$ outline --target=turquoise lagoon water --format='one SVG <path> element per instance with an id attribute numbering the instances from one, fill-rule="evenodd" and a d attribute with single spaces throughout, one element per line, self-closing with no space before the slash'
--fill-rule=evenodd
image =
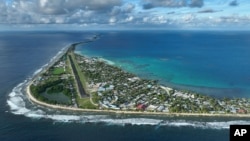
<path id="1" fill-rule="evenodd" d="M 30 102 L 25 93 L 27 84 L 35 74 L 41 71 L 41 67 L 53 60 L 54 56 L 66 46 L 72 43 L 82 41 L 91 38 L 94 33 L 82 32 L 9 32 L 0 34 L 0 93 L 1 97 L 0 102 L 0 141 L 42 141 L 46 140 L 61 141 L 68 140 L 80 141 L 84 140 L 91 141 L 135 141 L 139 140 L 148 141 L 229 141 L 229 126 L 233 124 L 250 124 L 249 118 L 199 117 L 181 117 L 130 115 L 126 115 L 98 113 L 87 113 L 69 112 L 53 109 L 49 109 L 42 107 Z M 178 82 L 178 87 L 188 84 L 188 88 L 193 88 L 191 85 L 198 89 L 207 90 L 208 93 L 223 95 L 233 94 L 241 96 L 247 96 L 249 69 L 248 58 L 249 50 L 249 33 L 226 33 L 168 32 L 120 32 L 118 33 L 106 31 L 97 41 L 76 49 L 86 55 L 100 56 L 111 61 L 127 70 L 136 73 L 142 77 L 160 79 L 160 82 L 166 85 L 176 85 Z M 246 93 L 232 93 L 232 86 L 241 90 L 246 90 Z M 213 88 L 208 87 L 209 83 Z M 227 82 L 234 82 L 231 84 Z M 222 89 L 224 87 L 229 89 Z"/>
<path id="2" fill-rule="evenodd" d="M 99 40 L 96 41 L 89 44 L 82 45 L 77 47 L 76 52 L 92 57 L 95 56 L 103 58 L 113 62 L 116 65 L 143 78 L 154 79 L 159 80 L 161 84 L 179 89 L 186 89 L 214 96 L 222 97 L 226 96 L 233 97 L 250 97 L 250 33 L 242 32 L 216 32 L 174 31 L 147 31 L 149 32 L 141 31 L 139 32 L 117 32 L 103 33 Z"/>

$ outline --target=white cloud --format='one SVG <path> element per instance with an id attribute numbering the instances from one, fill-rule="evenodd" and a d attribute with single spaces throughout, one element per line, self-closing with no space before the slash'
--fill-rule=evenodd
<path id="1" fill-rule="evenodd" d="M 78 9 L 88 10 L 101 11 L 108 11 L 113 8 L 112 7 L 121 5 L 121 0 L 37 0 L 35 1 L 38 10 L 35 12 L 39 12 L 43 14 L 50 14 L 54 15 L 61 14 L 67 14 L 68 12 L 72 12 Z"/>
<path id="2" fill-rule="evenodd" d="M 123 11 L 127 13 L 128 13 L 132 12 L 135 8 L 135 5 L 131 3 L 127 3 L 129 4 L 125 4 L 123 7 Z"/>
<path id="3" fill-rule="evenodd" d="M 133 21 L 134 17 L 132 16 L 130 16 L 126 18 L 125 21 L 125 22 L 129 22 Z"/>
<path id="4" fill-rule="evenodd" d="M 55 19 L 55 23 L 60 24 L 66 23 L 65 22 L 65 17 L 60 16 L 53 18 Z"/>
<path id="5" fill-rule="evenodd" d="M 157 7 L 187 7 L 185 6 L 194 7 L 202 7 L 204 3 L 203 0 L 143 0 L 143 8 L 145 9 L 149 9 Z"/>
<path id="6" fill-rule="evenodd" d="M 117 20 L 115 17 L 111 17 L 109 20 L 110 25 L 111 24 L 114 24 Z"/>
<path id="7" fill-rule="evenodd" d="M 241 4 L 233 7 L 228 4 L 233 0 L 226 0 L 222 1 L 212 0 L 207 1 L 199 0 L 121 0 L 13 0 L 7 4 L 4 0 L 0 0 L 0 23 L 5 24 L 50 24 L 76 24 L 85 26 L 95 26 L 104 27 L 101 25 L 117 25 L 122 24 L 122 26 L 159 26 L 167 27 L 172 25 L 179 26 L 212 26 L 229 25 L 229 24 L 242 26 L 240 25 L 250 26 L 250 14 L 249 10 L 250 2 L 246 0 L 238 1 Z"/>
<path id="8" fill-rule="evenodd" d="M 94 21 L 98 23 L 98 19 L 108 22 L 108 15 L 112 9 L 116 6 L 118 7 L 122 4 L 121 0 L 64 0 L 14 0 L 10 5 L 6 5 L 4 1 L 0 1 L 0 6 L 1 10 L 0 17 L 0 23 L 21 23 L 25 24 L 40 23 L 80 23 L 84 22 L 88 23 Z M 103 18 L 106 17 L 106 19 Z"/>
<path id="9" fill-rule="evenodd" d="M 41 18 L 40 19 L 40 23 L 42 23 L 46 24 L 51 23 L 52 19 L 51 21 L 50 17 L 43 17 Z"/>

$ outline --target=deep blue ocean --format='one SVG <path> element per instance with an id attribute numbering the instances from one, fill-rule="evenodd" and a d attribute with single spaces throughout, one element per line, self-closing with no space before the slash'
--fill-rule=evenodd
<path id="1" fill-rule="evenodd" d="M 82 46 L 78 46 L 76 52 L 84 54 L 88 56 L 98 56 L 108 60 L 115 65 L 119 66 L 142 77 L 159 80 L 161 84 L 171 86 L 180 89 L 186 88 L 192 90 L 215 96 L 222 97 L 226 96 L 235 97 L 250 97 L 250 68 L 249 59 L 250 33 L 244 32 L 208 32 L 186 31 L 140 31 L 134 32 L 130 31 L 107 32 L 0 32 L 0 141 L 38 141 L 50 140 L 101 141 L 133 141 L 137 140 L 150 141 L 201 141 L 229 141 L 229 125 L 234 124 L 249 124 L 250 120 L 242 118 L 188 117 L 180 117 L 125 115 L 109 115 L 102 113 L 78 113 L 48 109 L 35 105 L 28 100 L 25 94 L 25 86 L 32 76 L 38 73 L 42 68 L 71 43 L 81 41 L 89 40 L 97 33 L 101 35 L 96 41 Z"/>

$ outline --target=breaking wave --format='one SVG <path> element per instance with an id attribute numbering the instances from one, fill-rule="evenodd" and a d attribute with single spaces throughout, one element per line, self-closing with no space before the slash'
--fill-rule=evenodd
<path id="1" fill-rule="evenodd" d="M 104 62 L 110 65 L 115 65 L 115 62 L 109 60 L 104 58 L 99 58 L 99 60 Z"/>
<path id="2" fill-rule="evenodd" d="M 55 110 L 51 109 L 50 110 L 31 103 L 28 99 L 25 94 L 25 88 L 29 80 L 27 80 L 15 87 L 9 95 L 7 102 L 10 108 L 10 112 L 16 115 L 23 115 L 30 118 L 37 119 L 47 119 L 52 120 L 56 122 L 66 122 L 89 123 L 104 123 L 108 125 L 122 125 L 120 126 L 129 125 L 135 125 L 139 126 L 144 125 L 155 126 L 178 127 L 189 127 L 205 129 L 229 129 L 230 125 L 235 124 L 250 124 L 250 121 L 242 120 L 220 121 L 199 121 L 183 119 L 176 119 L 172 118 L 168 119 L 158 119 L 142 117 L 132 117 L 134 118 L 118 116 L 114 117 L 111 115 L 102 115 L 86 113 L 67 113 L 59 112 Z"/>
<path id="3" fill-rule="evenodd" d="M 44 70 L 52 64 L 54 64 L 56 60 L 62 56 L 67 50 L 70 45 L 68 45 L 66 46 L 59 51 L 54 57 L 50 59 L 49 63 L 48 63 L 44 65 L 40 68 L 36 70 L 33 74 L 33 78 L 34 77 L 38 74 Z"/>
<path id="4" fill-rule="evenodd" d="M 53 109 L 48 109 L 32 103 L 29 100 L 26 95 L 26 91 L 25 90 L 31 78 L 28 78 L 23 82 L 19 84 L 15 87 L 13 89 L 8 96 L 7 104 L 10 108 L 8 111 L 16 115 L 22 115 L 34 119 L 45 119 L 52 120 L 56 122 L 66 122 L 89 123 L 104 123 L 108 125 L 122 125 L 120 126 L 129 125 L 134 125 L 138 126 L 145 125 L 154 126 L 159 127 L 157 126 L 174 127 L 191 127 L 205 129 L 229 129 L 230 125 L 235 124 L 250 124 L 250 121 L 244 120 L 239 120 L 215 121 L 217 120 L 211 121 L 202 120 L 204 121 L 198 121 L 182 118 L 184 119 L 179 119 L 168 117 L 169 118 L 164 118 L 141 117 L 143 116 L 138 117 L 122 116 L 116 115 L 116 116 L 108 114 L 100 115 L 100 113 L 96 114 L 92 113 L 75 113 L 55 110 Z M 33 77 L 41 72 L 45 68 L 55 61 L 65 50 L 65 48 L 59 52 L 55 57 L 51 59 L 50 63 L 45 65 L 41 68 L 34 72 Z"/>

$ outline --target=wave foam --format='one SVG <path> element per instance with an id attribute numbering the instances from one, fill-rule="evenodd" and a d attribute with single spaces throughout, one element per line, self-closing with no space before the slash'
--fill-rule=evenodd
<path id="1" fill-rule="evenodd" d="M 157 126 L 178 127 L 190 127 L 208 129 L 229 129 L 230 125 L 235 124 L 250 124 L 250 121 L 239 120 L 229 121 L 214 121 L 210 122 L 204 121 L 180 120 L 168 119 L 162 119 L 140 118 L 130 118 L 112 117 L 109 115 L 90 115 L 85 113 L 81 115 L 77 114 L 62 114 L 52 109 L 47 110 L 31 103 L 27 98 L 25 93 L 25 89 L 29 80 L 31 79 L 28 79 L 14 87 L 7 100 L 7 104 L 10 108 L 10 112 L 16 115 L 23 115 L 30 118 L 39 119 L 49 119 L 58 122 L 69 122 L 92 123 L 104 123 L 110 125 L 138 125 L 136 126 L 144 125 Z M 35 73 L 39 73 L 43 68 L 36 70 Z"/>
<path id="2" fill-rule="evenodd" d="M 108 123 L 106 124 L 117 125 L 159 125 L 163 120 L 152 119 L 144 118 L 135 118 L 119 119 L 112 119 L 108 118 L 110 119 L 101 119 L 97 122 Z"/>
<path id="3" fill-rule="evenodd" d="M 33 73 L 33 77 L 34 76 L 40 73 L 43 69 L 43 67 L 38 69 Z M 46 64 L 45 66 L 47 66 Z"/>
<path id="4" fill-rule="evenodd" d="M 30 112 L 30 110 L 26 108 L 26 105 L 24 100 L 24 96 L 22 92 L 22 88 L 24 87 L 27 82 L 27 80 L 26 80 L 22 83 L 21 83 L 15 87 L 14 87 L 12 91 L 9 95 L 9 99 L 7 100 L 7 104 L 8 104 L 12 113 L 18 115 L 22 115 L 28 112 Z"/>
<path id="5" fill-rule="evenodd" d="M 176 120 L 170 119 L 166 120 L 162 119 L 140 118 L 124 118 L 118 117 L 114 118 L 109 115 L 90 115 L 68 114 L 61 114 L 53 110 L 45 110 L 36 105 L 28 106 L 26 105 L 31 104 L 28 100 L 25 95 L 26 94 L 22 92 L 27 85 L 27 81 L 21 83 L 17 86 L 13 88 L 12 92 L 9 95 L 7 102 L 10 108 L 10 112 L 16 115 L 23 115 L 30 118 L 39 119 L 48 119 L 52 120 L 56 122 L 68 122 L 91 123 L 104 123 L 110 125 L 138 125 L 136 126 L 145 125 L 156 126 L 179 127 L 190 127 L 206 129 L 229 129 L 230 125 L 237 124 L 250 124 L 250 121 L 241 120 L 229 121 L 216 121 L 208 122 L 204 121 L 180 120 Z"/>
<path id="6" fill-rule="evenodd" d="M 57 61 L 59 57 L 60 58 L 64 53 L 65 52 L 67 51 L 68 46 L 71 46 L 69 45 L 68 45 L 64 47 L 54 56 L 54 57 L 50 59 L 49 63 L 48 63 L 44 65 L 40 68 L 36 70 L 33 74 L 33 76 L 37 75 L 38 74 L 44 70 L 49 66 L 54 63 L 55 63 L 56 59 Z"/>
<path id="7" fill-rule="evenodd" d="M 111 61 L 107 59 L 101 58 L 99 58 L 99 60 L 105 62 L 110 65 L 115 65 L 115 62 Z"/>

